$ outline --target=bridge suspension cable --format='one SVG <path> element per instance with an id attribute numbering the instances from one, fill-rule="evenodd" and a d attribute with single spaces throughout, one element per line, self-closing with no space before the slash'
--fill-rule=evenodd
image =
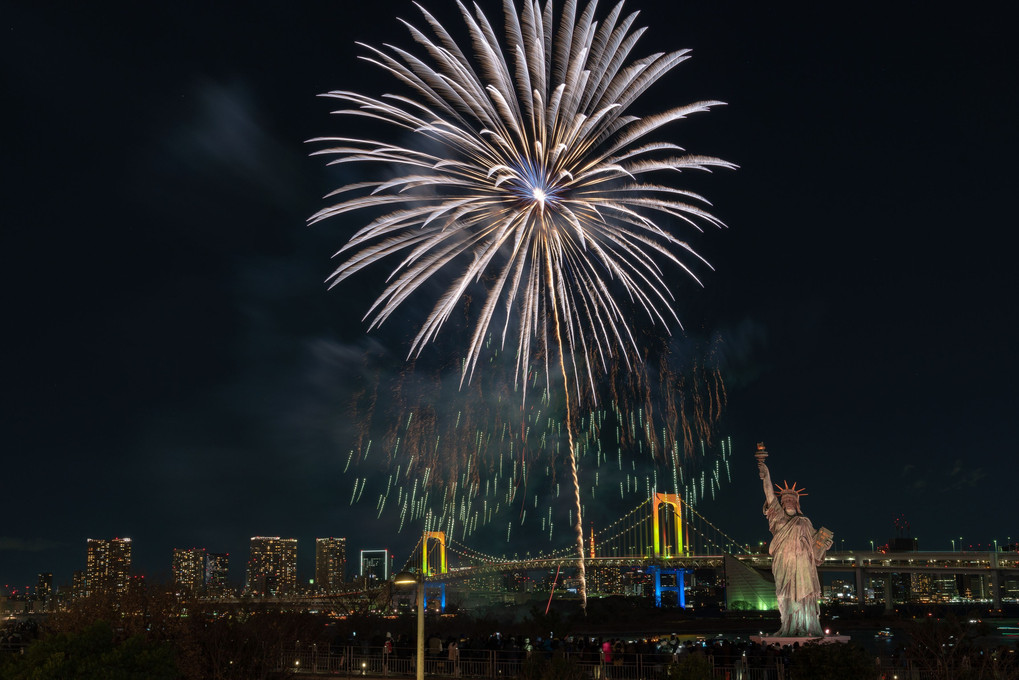
<path id="1" fill-rule="evenodd" d="M 719 535 L 727 539 L 729 545 L 734 548 L 738 548 L 743 554 L 749 554 L 749 551 L 740 543 L 720 529 L 701 514 L 692 506 L 680 499 L 680 501 L 690 514 L 701 520 Z M 691 530 L 696 532 L 702 536 L 705 540 L 714 545 L 722 552 L 734 552 L 730 549 L 728 550 L 716 541 L 712 539 L 705 533 L 699 530 L 693 522 L 689 522 L 688 525 Z"/>
<path id="2" fill-rule="evenodd" d="M 464 544 L 454 538 L 449 538 L 447 544 L 447 550 L 468 559 L 472 559 L 484 563 L 501 563 L 513 560 L 503 556 L 502 557 L 489 555 Z"/>
<path id="3" fill-rule="evenodd" d="M 407 571 L 411 571 L 414 569 L 415 563 L 420 553 L 422 542 L 424 539 L 425 534 L 423 532 L 419 537 L 413 548 L 411 550 L 406 561 L 398 571 L 402 572 Z"/>
<path id="4" fill-rule="evenodd" d="M 735 552 L 749 553 L 746 547 L 725 532 L 681 498 L 670 494 L 668 499 L 663 499 L 660 521 L 656 523 L 654 515 L 657 504 L 652 498 L 643 501 L 607 526 L 594 532 L 592 536 L 594 555 L 598 557 L 628 557 L 643 558 L 706 554 L 721 554 Z M 564 558 L 574 552 L 575 546 L 567 546 L 556 550 L 528 555 L 524 558 L 493 555 L 474 548 L 447 534 L 445 549 L 468 563 L 488 565 L 535 560 Z M 422 533 L 403 569 L 413 567 L 428 533 Z M 432 553 L 438 546 L 433 543 L 428 559 L 431 564 L 434 560 Z M 656 542 L 656 532 L 660 534 Z"/>

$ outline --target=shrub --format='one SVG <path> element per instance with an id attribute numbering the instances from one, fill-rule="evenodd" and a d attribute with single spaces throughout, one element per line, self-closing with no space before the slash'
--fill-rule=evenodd
<path id="1" fill-rule="evenodd" d="M 11 656 L 0 663 L 0 676 L 6 680 L 64 680 L 71 677 L 77 680 L 176 680 L 180 675 L 175 664 L 172 651 L 168 644 L 150 642 L 139 636 L 134 636 L 120 642 L 116 641 L 112 627 L 101 620 L 78 633 L 58 633 L 36 641 L 27 647 L 23 655 Z"/>
<path id="2" fill-rule="evenodd" d="M 561 652 L 555 652 L 550 659 L 541 653 L 533 653 L 522 665 L 520 675 L 521 680 L 583 680 L 586 676 L 583 669 L 573 660 L 566 658 Z"/>
<path id="3" fill-rule="evenodd" d="M 677 663 L 670 665 L 668 673 L 670 680 L 712 680 L 713 676 L 713 665 L 702 652 L 697 651 L 683 655 Z"/>
<path id="4" fill-rule="evenodd" d="M 859 646 L 851 643 L 827 643 L 825 644 L 807 644 L 795 650 L 791 656 L 789 668 L 791 680 L 871 680 L 877 677 L 875 659 Z"/>

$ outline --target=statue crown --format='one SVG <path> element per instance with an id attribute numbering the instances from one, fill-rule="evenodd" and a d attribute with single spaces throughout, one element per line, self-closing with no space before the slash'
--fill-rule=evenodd
<path id="1" fill-rule="evenodd" d="M 807 495 L 804 488 L 797 489 L 795 480 L 791 487 L 789 486 L 787 481 L 783 480 L 784 486 L 775 485 L 778 492 L 783 496 L 790 495 L 794 495 L 798 498 Z"/>

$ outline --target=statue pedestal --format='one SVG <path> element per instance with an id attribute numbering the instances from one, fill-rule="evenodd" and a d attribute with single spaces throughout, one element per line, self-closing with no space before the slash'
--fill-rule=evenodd
<path id="1" fill-rule="evenodd" d="M 851 637 L 847 635 L 827 635 L 820 637 L 791 637 L 769 636 L 751 636 L 749 640 L 765 646 L 776 644 L 781 647 L 790 646 L 798 643 L 801 646 L 811 644 L 848 643 Z"/>

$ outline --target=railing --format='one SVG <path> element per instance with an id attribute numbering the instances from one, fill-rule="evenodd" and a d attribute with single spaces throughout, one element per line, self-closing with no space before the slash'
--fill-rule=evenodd
<path id="1" fill-rule="evenodd" d="M 407 678 L 415 675 L 414 649 L 399 648 L 387 654 L 377 648 L 347 647 L 325 651 L 312 646 L 285 653 L 279 670 L 299 674 L 351 677 L 362 676 Z M 529 654 L 522 650 L 479 650 L 459 649 L 458 660 L 450 660 L 446 651 L 425 658 L 425 675 L 435 678 L 482 678 L 501 680 L 520 677 L 526 664 L 551 657 L 548 651 L 534 651 Z M 562 654 L 584 670 L 585 676 L 594 680 L 666 680 L 669 675 L 669 667 L 687 651 L 676 657 L 670 653 L 624 654 L 613 663 L 602 662 L 597 654 L 575 652 Z M 748 667 L 744 664 L 723 664 L 715 662 L 714 675 L 717 680 L 784 680 L 787 676 L 781 659 L 770 659 L 771 667 Z"/>
<path id="2" fill-rule="evenodd" d="M 383 653 L 382 648 L 346 647 L 323 650 L 311 646 L 285 653 L 279 671 L 292 674 L 353 678 L 358 676 L 377 678 L 393 677 L 401 680 L 415 676 L 415 661 L 413 648 L 397 648 L 391 653 Z M 447 651 L 427 656 L 425 662 L 425 676 L 437 680 L 448 678 L 507 680 L 521 677 L 525 664 L 538 659 L 552 657 L 548 651 L 533 651 L 530 656 L 524 650 L 483 650 L 459 649 L 459 660 L 449 660 Z M 681 652 L 677 657 L 669 653 L 624 654 L 613 663 L 606 663 L 586 652 L 562 653 L 583 670 L 585 677 L 595 680 L 668 680 L 670 666 L 690 652 Z M 790 676 L 782 656 L 762 656 L 736 660 L 716 658 L 709 655 L 708 659 L 713 663 L 713 680 L 787 680 Z M 934 680 L 934 673 L 913 668 L 880 666 L 878 675 L 886 680 Z"/>

